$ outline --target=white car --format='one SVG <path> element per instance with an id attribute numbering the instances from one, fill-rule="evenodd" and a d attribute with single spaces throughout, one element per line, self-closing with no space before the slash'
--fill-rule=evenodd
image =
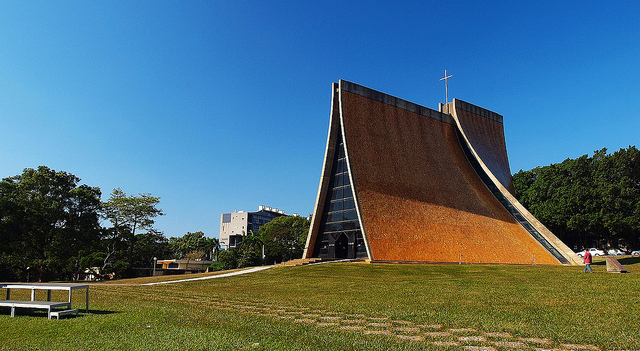
<path id="1" fill-rule="evenodd" d="M 637 250 L 630 253 L 632 254 L 630 255 L 635 256 L 640 256 L 640 250 Z"/>
<path id="2" fill-rule="evenodd" d="M 607 252 L 607 254 L 613 256 L 626 255 L 626 252 L 622 250 L 618 249 L 609 249 Z"/>
<path id="3" fill-rule="evenodd" d="M 594 248 L 589 248 L 588 250 L 591 254 L 593 256 L 604 256 L 605 254 L 605 252 L 601 250 Z M 577 252 L 577 255 L 581 257 L 584 257 L 584 252 L 586 251 L 582 250 L 584 251 Z"/>

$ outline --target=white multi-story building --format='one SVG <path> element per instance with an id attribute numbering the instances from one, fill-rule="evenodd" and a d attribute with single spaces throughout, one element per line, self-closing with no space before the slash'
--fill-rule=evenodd
<path id="1" fill-rule="evenodd" d="M 236 246 L 242 241 L 242 237 L 252 232 L 257 235 L 260 227 L 277 217 L 286 216 L 285 211 L 261 205 L 257 212 L 236 211 L 232 213 L 224 213 L 221 215 L 220 236 L 220 243 L 223 248 L 231 248 Z M 298 216 L 298 214 L 293 214 L 293 216 Z"/>

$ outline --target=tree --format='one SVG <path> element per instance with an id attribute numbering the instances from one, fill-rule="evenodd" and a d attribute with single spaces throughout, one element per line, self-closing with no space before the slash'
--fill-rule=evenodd
<path id="1" fill-rule="evenodd" d="M 516 196 L 521 203 L 562 240 L 576 249 L 580 247 L 605 245 L 609 247 L 619 246 L 621 240 L 631 244 L 636 247 L 640 246 L 640 151 L 633 146 L 608 155 L 606 149 L 596 150 L 591 158 L 585 155 L 575 159 L 568 159 L 559 164 L 536 168 L 530 171 L 520 171 L 513 176 Z"/>
<path id="2" fill-rule="evenodd" d="M 181 259 L 189 256 L 190 259 L 199 259 L 212 260 L 217 254 L 220 248 L 219 240 L 216 238 L 208 238 L 201 230 L 194 233 L 188 232 L 183 236 L 179 238 L 175 238 L 173 237 L 169 239 L 169 243 L 174 255 Z"/>
<path id="3" fill-rule="evenodd" d="M 219 251 L 218 261 L 222 266 L 224 270 L 228 270 L 237 268 L 238 264 L 238 250 L 235 248 L 228 248 L 230 249 Z"/>
<path id="4" fill-rule="evenodd" d="M 244 235 L 243 231 L 243 239 L 241 243 L 237 246 L 238 252 L 238 261 L 237 259 L 238 268 L 257 266 L 261 265 L 263 263 L 262 254 L 262 247 L 263 243 L 260 237 L 254 234 L 251 230 L 249 235 Z"/>
<path id="5" fill-rule="evenodd" d="M 170 248 L 169 241 L 162 232 L 151 229 L 145 233 L 137 234 L 136 237 L 134 247 L 134 254 L 133 267 L 151 267 L 154 261 L 154 257 L 158 259 L 169 259 L 174 258 Z"/>
<path id="6" fill-rule="evenodd" d="M 637 148 L 631 146 L 627 149 L 622 149 L 610 155 L 606 155 L 606 149 L 602 149 L 594 155 L 594 169 L 593 176 L 597 193 L 600 199 L 598 211 L 598 218 L 604 238 L 609 246 L 615 246 L 620 239 L 632 242 L 636 245 L 640 244 L 640 152 Z"/>
<path id="7" fill-rule="evenodd" d="M 109 255 L 112 255 L 115 250 L 115 241 L 122 240 L 126 243 L 128 248 L 127 261 L 129 268 L 133 266 L 135 240 L 137 230 L 147 229 L 151 230 L 154 223 L 153 218 L 163 215 L 162 210 L 155 207 L 159 204 L 160 197 L 154 197 L 149 194 L 139 194 L 139 196 L 127 196 L 119 187 L 113 190 L 108 201 L 103 204 L 105 218 L 111 221 L 113 225 L 112 240 L 113 244 Z"/>
<path id="8" fill-rule="evenodd" d="M 280 262 L 301 257 L 306 243 L 306 239 L 310 225 L 310 221 L 304 217 L 284 216 L 276 218 L 262 226 L 259 231 L 259 235 L 264 245 L 265 251 L 265 262 L 271 262 L 275 261 Z"/>
<path id="9" fill-rule="evenodd" d="M 72 277 L 78 267 L 77 257 L 81 251 L 90 251 L 101 238 L 101 227 L 99 223 L 100 199 L 101 193 L 99 188 L 78 184 L 81 179 L 70 173 L 53 170 L 45 166 L 41 166 L 36 169 L 26 168 L 21 175 L 3 179 L 0 183 L 0 257 L 0 278 L 12 280 L 35 276 L 38 281 L 45 281 L 52 278 L 63 279 Z"/>

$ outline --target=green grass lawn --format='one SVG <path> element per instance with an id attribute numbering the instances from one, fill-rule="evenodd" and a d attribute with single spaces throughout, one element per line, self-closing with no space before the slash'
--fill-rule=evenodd
<path id="1" fill-rule="evenodd" d="M 141 350 L 419 350 L 441 349 L 460 350 L 467 346 L 490 347 L 496 350 L 523 349 L 573 349 L 595 347 L 605 350 L 640 349 L 640 258 L 620 258 L 630 274 L 609 274 L 602 259 L 594 264 L 595 274 L 583 274 L 580 267 L 489 265 L 395 265 L 356 263 L 337 263 L 297 267 L 280 267 L 245 275 L 200 281 L 142 287 L 141 282 L 158 281 L 168 278 L 144 278 L 91 286 L 90 313 L 81 313 L 79 318 L 48 320 L 44 313 L 25 314 L 10 318 L 8 308 L 0 312 L 0 350 L 88 350 L 92 349 Z M 84 301 L 83 295 L 74 295 L 75 308 L 80 308 Z M 194 276 L 174 276 L 169 279 L 181 279 Z"/>

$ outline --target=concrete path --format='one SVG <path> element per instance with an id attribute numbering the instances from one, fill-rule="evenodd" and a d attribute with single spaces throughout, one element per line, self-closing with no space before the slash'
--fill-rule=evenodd
<path id="1" fill-rule="evenodd" d="M 222 274 L 196 278 L 184 279 L 178 280 L 157 282 L 140 284 L 146 286 L 164 284 L 176 283 L 194 281 L 213 279 L 220 278 L 228 277 L 238 275 L 252 273 L 268 269 L 273 268 L 273 266 L 263 266 L 259 267 L 254 267 L 249 269 Z"/>
<path id="2" fill-rule="evenodd" d="M 401 341 L 411 341 L 423 344 L 425 349 L 436 349 L 445 348 L 449 350 L 474 351 L 532 350 L 539 351 L 600 351 L 598 346 L 587 344 L 573 344 L 556 341 L 547 338 L 529 337 L 523 337 L 500 330 L 483 330 L 472 328 L 452 328 L 436 323 L 418 323 L 408 320 L 361 314 L 352 314 L 324 309 L 320 310 L 277 303 L 264 303 L 252 301 L 223 299 L 214 297 L 204 302 L 201 298 L 193 297 L 173 297 L 191 303 L 205 303 L 207 307 L 268 318 L 275 322 L 279 320 L 308 325 L 312 327 L 360 333 L 372 336 L 393 337 Z"/>

